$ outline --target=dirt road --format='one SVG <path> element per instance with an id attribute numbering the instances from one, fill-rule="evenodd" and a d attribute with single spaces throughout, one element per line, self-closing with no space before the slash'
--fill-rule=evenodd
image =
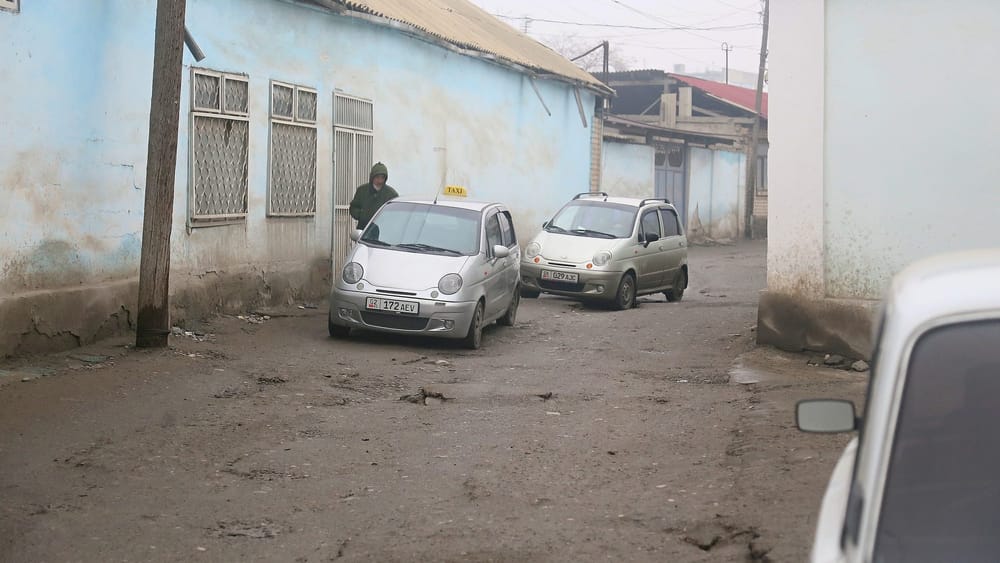
<path id="1" fill-rule="evenodd" d="M 764 285 L 764 246 L 692 248 L 690 289 L 681 303 L 666 303 L 662 296 L 642 298 L 638 310 L 615 312 L 552 297 L 523 301 L 516 327 L 487 329 L 482 350 L 470 353 L 445 342 L 361 333 L 343 342 L 327 338 L 324 308 L 271 311 L 269 319 L 224 317 L 190 328 L 207 336 L 174 336 L 170 351 L 137 351 L 116 340 L 70 353 L 0 365 L 0 561 L 592 561 L 802 561 L 807 555 L 822 489 L 846 436 L 807 436 L 794 430 L 792 408 L 797 398 L 838 395 L 860 400 L 867 375 L 807 366 L 805 356 L 752 348 L 757 293 Z"/>

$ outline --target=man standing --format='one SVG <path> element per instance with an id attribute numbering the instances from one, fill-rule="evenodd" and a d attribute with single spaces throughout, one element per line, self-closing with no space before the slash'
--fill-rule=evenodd
<path id="1" fill-rule="evenodd" d="M 387 167 L 381 162 L 376 162 L 371 169 L 369 182 L 358 187 L 350 205 L 349 212 L 352 218 L 357 219 L 357 229 L 364 229 L 378 209 L 391 199 L 398 197 L 398 193 L 390 186 L 386 184 L 388 174 Z"/>

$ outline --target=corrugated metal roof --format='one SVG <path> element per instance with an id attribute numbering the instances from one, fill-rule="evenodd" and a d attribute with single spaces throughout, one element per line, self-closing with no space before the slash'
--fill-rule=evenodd
<path id="1" fill-rule="evenodd" d="M 669 73 L 668 76 L 697 88 L 715 97 L 754 113 L 756 98 L 756 90 L 684 75 Z M 761 116 L 767 119 L 768 109 L 768 96 L 766 92 L 762 94 Z"/>
<path id="2" fill-rule="evenodd" d="M 513 28 L 466 0 L 332 0 L 350 10 L 380 17 L 410 25 L 419 30 L 457 46 L 491 55 L 501 60 L 528 68 L 541 73 L 549 73 L 609 94 L 610 89 L 596 78 L 556 52 Z"/>

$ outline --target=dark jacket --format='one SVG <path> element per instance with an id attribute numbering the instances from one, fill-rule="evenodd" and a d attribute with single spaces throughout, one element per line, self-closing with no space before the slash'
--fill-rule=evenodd
<path id="1" fill-rule="evenodd" d="M 378 209 L 389 200 L 398 197 L 398 193 L 387 183 L 377 192 L 370 181 L 358 187 L 350 204 L 349 212 L 352 217 L 357 220 L 357 229 L 364 229 Z M 388 177 L 387 169 L 385 165 L 380 162 L 373 166 L 370 175 L 370 180 L 379 174 Z"/>

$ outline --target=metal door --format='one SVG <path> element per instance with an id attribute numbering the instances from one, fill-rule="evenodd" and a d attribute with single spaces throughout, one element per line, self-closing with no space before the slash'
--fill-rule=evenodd
<path id="1" fill-rule="evenodd" d="M 686 147 L 682 145 L 669 145 L 666 150 L 656 155 L 655 176 L 655 197 L 665 197 L 672 203 L 677 210 L 682 225 L 687 226 L 687 200 L 685 155 Z"/>
<path id="2" fill-rule="evenodd" d="M 369 172 L 374 160 L 373 110 L 371 101 L 335 92 L 334 97 L 334 200 L 332 224 L 332 253 L 331 260 L 334 277 L 339 276 L 351 247 L 350 234 L 357 224 L 349 214 L 349 205 L 356 187 L 367 182 Z"/>

